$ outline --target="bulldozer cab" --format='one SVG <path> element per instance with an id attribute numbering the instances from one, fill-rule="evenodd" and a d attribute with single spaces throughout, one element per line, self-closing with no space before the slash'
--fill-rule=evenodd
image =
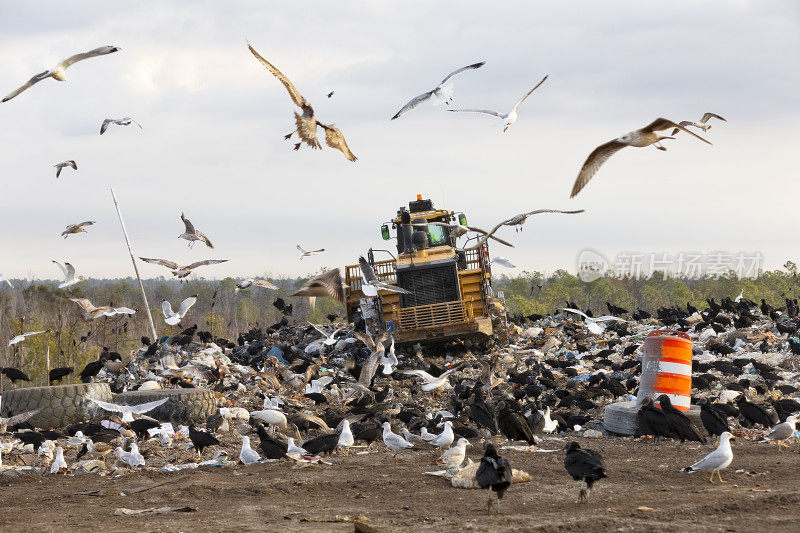
<path id="1" fill-rule="evenodd" d="M 397 343 L 438 342 L 459 338 L 488 337 L 492 335 L 492 316 L 499 307 L 499 303 L 491 294 L 491 270 L 488 254 L 488 244 L 470 248 L 458 247 L 458 239 L 464 235 L 458 229 L 466 224 L 466 216 L 462 213 L 435 208 L 431 200 L 420 197 L 399 209 L 393 220 L 381 226 L 381 235 L 386 241 L 392 238 L 390 227 L 395 233 L 397 257 L 387 250 L 390 259 L 376 260 L 371 249 L 368 259 L 380 281 L 400 287 L 408 292 L 403 294 L 380 289 L 376 301 L 366 299 L 361 289 L 363 281 L 359 265 L 346 266 L 346 305 L 349 320 L 364 312 L 367 303 L 377 309 L 377 314 L 382 320 L 380 326 L 392 332 Z"/>

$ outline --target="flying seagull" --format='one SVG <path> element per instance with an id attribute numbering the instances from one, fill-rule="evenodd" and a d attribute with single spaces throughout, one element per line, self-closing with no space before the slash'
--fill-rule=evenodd
<path id="1" fill-rule="evenodd" d="M 292 294 L 292 296 L 330 296 L 344 304 L 344 296 L 343 285 L 339 269 L 335 268 L 315 277 L 306 282 L 299 290 Z"/>
<path id="2" fill-rule="evenodd" d="M 59 287 L 57 288 L 64 289 L 73 285 L 80 282 L 80 278 L 76 277 L 76 271 L 74 267 L 70 263 L 66 262 L 62 264 L 54 260 L 52 262 L 58 266 L 62 271 L 65 276 L 65 280 L 57 286 Z"/>
<path id="3" fill-rule="evenodd" d="M 701 460 L 683 470 L 683 472 L 691 473 L 698 471 L 711 471 L 712 473 L 709 482 L 712 483 L 715 472 L 719 478 L 720 482 L 723 482 L 720 471 L 728 467 L 732 461 L 733 457 L 730 440 L 735 438 L 731 433 L 726 431 L 720 435 L 720 441 L 718 447 Z"/>
<path id="4" fill-rule="evenodd" d="M 196 241 L 203 241 L 210 249 L 215 247 L 203 232 L 196 230 L 190 220 L 185 217 L 183 211 L 181 214 L 181 219 L 185 226 L 185 232 L 177 237 L 189 241 L 189 247 L 192 247 Z"/>
<path id="5" fill-rule="evenodd" d="M 6 278 L 2 275 L 0 273 L 0 285 L 4 282 L 8 284 L 11 288 L 14 288 L 13 284 Z"/>
<path id="6" fill-rule="evenodd" d="M 433 96 L 436 96 L 439 102 L 442 102 L 448 105 L 452 101 L 453 89 L 452 82 L 448 83 L 451 78 L 460 73 L 466 70 L 481 68 L 486 62 L 480 62 L 457 69 L 446 76 L 439 85 L 432 90 L 419 95 L 412 99 L 401 108 L 391 119 L 392 120 L 399 118 L 402 115 L 412 110 Z"/>
<path id="7" fill-rule="evenodd" d="M 700 121 L 695 122 L 691 121 L 681 121 L 678 125 L 683 127 L 692 126 L 696 127 L 701 130 L 706 131 L 712 127 L 708 122 L 711 118 L 715 118 L 723 121 L 727 120 L 716 114 L 710 112 L 706 112 L 703 116 Z M 671 135 L 676 135 L 680 130 L 680 128 L 676 128 L 672 131 Z"/>
<path id="8" fill-rule="evenodd" d="M 122 415 L 122 423 L 134 422 L 133 414 L 144 414 L 160 406 L 169 400 L 169 398 L 165 398 L 160 400 L 134 405 L 123 405 L 106 402 L 89 397 L 88 399 L 95 403 L 104 410 L 123 414 Z"/>
<path id="9" fill-rule="evenodd" d="M 324 252 L 326 249 L 306 250 L 299 245 L 296 245 L 298 259 L 301 260 L 305 257 L 308 257 L 312 255 L 317 253 Z"/>
<path id="10" fill-rule="evenodd" d="M 26 411 L 17 415 L 10 417 L 6 418 L 0 417 L 0 431 L 5 432 L 8 426 L 15 426 L 21 424 L 25 422 L 38 413 L 44 409 L 42 408 L 37 408 L 37 409 Z"/>
<path id="11" fill-rule="evenodd" d="M 662 135 L 656 132 L 671 128 L 685 132 L 710 145 L 709 141 L 689 131 L 683 126 L 665 118 L 657 118 L 653 122 L 641 129 L 632 131 L 613 140 L 599 146 L 593 150 L 584 163 L 574 183 L 570 196 L 574 197 L 580 192 L 599 169 L 612 155 L 626 146 L 643 147 L 653 145 L 660 150 L 667 150 L 660 144 L 661 140 L 675 138 Z"/>
<path id="12" fill-rule="evenodd" d="M 590 317 L 581 311 L 576 309 L 569 308 L 565 308 L 562 310 L 577 314 L 583 317 L 588 330 L 592 333 L 598 335 L 602 333 L 606 327 L 601 324 L 604 322 L 611 321 L 626 322 L 626 320 L 612 316 Z"/>
<path id="13" fill-rule="evenodd" d="M 102 124 L 100 130 L 101 135 L 105 133 L 109 125 L 112 124 L 123 126 L 127 126 L 133 123 L 137 125 L 141 129 L 143 128 L 139 123 L 130 117 L 126 117 L 119 119 L 105 119 Z"/>
<path id="14" fill-rule="evenodd" d="M 9 347 L 25 340 L 27 337 L 40 334 L 50 330 L 44 330 L 42 331 L 36 331 L 24 333 L 17 335 L 10 340 L 8 344 Z"/>
<path id="15" fill-rule="evenodd" d="M 389 284 L 385 282 L 378 280 L 372 265 L 369 264 L 363 256 L 359 256 L 359 264 L 362 275 L 362 291 L 365 296 L 378 296 L 378 289 L 382 290 L 404 294 L 412 294 L 411 292 L 398 286 Z"/>
<path id="16" fill-rule="evenodd" d="M 516 268 L 516 265 L 512 264 L 509 260 L 503 257 L 497 256 L 496 256 L 489 261 L 490 264 L 497 264 L 510 269 Z"/>
<path id="17" fill-rule="evenodd" d="M 65 239 L 71 234 L 76 234 L 82 232 L 86 232 L 83 226 L 89 226 L 95 224 L 96 221 L 86 221 L 80 223 L 67 225 L 65 231 L 61 234 Z"/>
<path id="18" fill-rule="evenodd" d="M 189 276 L 193 270 L 201 266 L 217 264 L 228 261 L 227 259 L 223 260 L 215 259 L 204 260 L 195 262 L 188 265 L 180 265 L 172 261 L 163 259 L 149 258 L 140 257 L 140 260 L 149 263 L 163 266 L 169 269 L 174 276 L 181 280 Z"/>
<path id="19" fill-rule="evenodd" d="M 504 226 L 515 226 L 517 230 L 525 223 L 528 217 L 538 214 L 547 213 L 574 214 L 578 214 L 584 212 L 584 210 L 566 210 L 538 209 L 535 210 L 519 214 L 512 217 L 501 222 L 480 238 L 475 246 L 474 246 L 469 249 L 475 249 L 479 248 L 490 238 L 494 238 L 494 233 Z"/>
<path id="20" fill-rule="evenodd" d="M 334 94 L 334 91 L 331 91 L 331 92 L 327 94 L 327 98 L 331 98 Z"/>
<path id="21" fill-rule="evenodd" d="M 341 131 L 332 124 L 328 125 L 318 121 L 310 104 L 299 92 L 287 77 L 258 53 L 248 43 L 248 47 L 251 52 L 286 88 L 294 104 L 301 108 L 303 114 L 294 113 L 295 117 L 296 129 L 284 138 L 289 139 L 296 132 L 301 141 L 294 146 L 297 151 L 304 142 L 313 149 L 320 149 L 321 147 L 317 139 L 316 132 L 318 126 L 323 128 L 325 132 L 325 141 L 328 146 L 342 152 L 349 161 L 354 162 L 358 159 L 350 150 Z"/>
<path id="22" fill-rule="evenodd" d="M 177 312 L 173 312 L 170 302 L 165 299 L 162 303 L 162 311 L 165 318 L 165 322 L 169 325 L 177 325 L 185 316 L 189 310 L 197 301 L 197 295 L 194 295 L 182 301 Z"/>
<path id="23" fill-rule="evenodd" d="M 267 280 L 259 279 L 247 279 L 239 282 L 234 290 L 237 292 L 248 288 L 252 286 L 257 286 L 273 290 L 277 290 L 280 288 Z"/>
<path id="24" fill-rule="evenodd" d="M 460 364 L 456 366 L 436 377 L 432 376 L 427 372 L 418 369 L 401 371 L 402 374 L 416 376 L 422 379 L 424 382 L 420 389 L 426 392 L 432 391 L 441 388 L 452 388 L 448 379 L 451 374 L 461 368 L 464 364 Z"/>
<path id="25" fill-rule="evenodd" d="M 479 228 L 457 224 L 453 224 L 442 222 L 428 222 L 425 224 L 412 224 L 412 226 L 437 225 L 448 228 L 451 236 L 458 238 L 469 232 L 479 233 L 486 236 L 489 233 Z M 513 245 L 493 235 L 488 237 L 502 244 L 510 247 L 514 247 Z"/>
<path id="26" fill-rule="evenodd" d="M 68 160 L 56 164 L 53 166 L 57 169 L 56 172 L 56 178 L 58 179 L 63 168 L 70 167 L 77 171 L 78 168 L 76 162 L 73 160 Z"/>
<path id="27" fill-rule="evenodd" d="M 67 298 L 71 301 L 75 303 L 83 309 L 84 313 L 83 317 L 86 322 L 104 316 L 110 317 L 120 314 L 126 314 L 131 315 L 136 313 L 136 311 L 126 307 L 118 307 L 104 306 L 99 308 L 95 306 L 86 298 Z"/>
<path id="28" fill-rule="evenodd" d="M 516 103 L 510 112 L 506 113 L 501 113 L 496 111 L 481 109 L 452 109 L 447 111 L 456 112 L 469 112 L 490 114 L 507 121 L 503 129 L 504 133 L 517 120 L 518 116 L 518 109 L 528 96 L 542 84 L 548 78 L 548 74 L 544 78 L 529 91 Z"/>
<path id="29" fill-rule="evenodd" d="M 120 48 L 113 46 L 104 46 L 95 49 L 88 52 L 74 55 L 57 64 L 53 69 L 36 74 L 25 84 L 3 98 L 2 102 L 5 102 L 15 97 L 33 85 L 49 77 L 51 77 L 59 81 L 66 81 L 65 70 L 74 63 L 90 58 L 108 54 L 119 51 Z"/>

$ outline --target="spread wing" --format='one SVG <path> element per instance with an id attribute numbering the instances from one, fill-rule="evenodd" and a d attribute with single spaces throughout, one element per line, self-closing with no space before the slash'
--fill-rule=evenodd
<path id="1" fill-rule="evenodd" d="M 376 372 L 380 362 L 382 350 L 378 350 L 371 353 L 369 357 L 362 367 L 358 382 L 368 388 Z"/>
<path id="2" fill-rule="evenodd" d="M 337 128 L 333 126 L 328 126 L 320 124 L 324 128 L 326 144 L 330 147 L 341 151 L 349 161 L 354 162 L 358 159 L 350 150 L 341 131 Z"/>
<path id="3" fill-rule="evenodd" d="M 574 183 L 570 196 L 570 199 L 574 197 L 580 192 L 599 169 L 612 155 L 627 145 L 617 140 L 613 140 L 597 147 L 589 155 L 583 165 Z"/>
<path id="4" fill-rule="evenodd" d="M 152 410 L 168 401 L 170 398 L 165 398 L 160 400 L 134 405 L 122 405 L 101 401 L 94 398 L 87 398 L 103 409 L 107 411 L 123 413 L 143 414 Z"/>
<path id="5" fill-rule="evenodd" d="M 297 133 L 301 140 L 313 149 L 322 149 L 316 136 L 316 131 L 318 123 L 316 119 L 313 115 L 313 109 L 306 105 L 304 108 L 303 116 L 297 113 L 294 114 L 295 118 L 296 128 Z"/>
<path id="6" fill-rule="evenodd" d="M 297 106 L 302 108 L 309 105 L 305 99 L 294 86 L 288 78 L 264 58 L 248 43 L 248 47 L 251 52 L 286 88 L 292 100 Z"/>
<path id="7" fill-rule="evenodd" d="M 296 292 L 291 296 L 330 296 L 338 300 L 339 302 L 344 303 L 344 294 L 340 272 L 338 268 L 334 268 L 308 281 Z"/>
<path id="8" fill-rule="evenodd" d="M 86 221 L 73 225 L 76 227 L 80 227 L 94 225 L 95 223 L 95 221 Z"/>
<path id="9" fill-rule="evenodd" d="M 168 319 L 175 315 L 171 307 L 171 306 L 170 302 L 166 300 L 163 301 L 162 302 L 162 311 L 165 318 L 166 319 Z"/>
<path id="10" fill-rule="evenodd" d="M 545 80 L 550 76 L 546 75 L 542 80 L 529 91 L 517 102 L 513 108 L 515 112 L 519 107 L 532 92 L 536 90 L 539 86 L 543 84 Z"/>
<path id="11" fill-rule="evenodd" d="M 30 410 L 14 416 L 7 418 L 0 418 L 0 426 L 4 425 L 13 426 L 20 424 L 26 421 L 44 409 L 39 407 L 38 409 Z"/>
<path id="12" fill-rule="evenodd" d="M 193 263 L 187 266 L 186 269 L 192 270 L 201 266 L 216 264 L 227 262 L 227 260 L 208 259 L 210 260 L 204 260 Z"/>
<path id="13" fill-rule="evenodd" d="M 140 257 L 140 261 L 141 260 L 148 263 L 160 265 L 175 271 L 180 266 L 175 262 L 163 259 L 148 258 Z"/>
<path id="14" fill-rule="evenodd" d="M 433 94 L 433 91 L 429 91 L 413 98 L 402 107 L 390 120 L 394 120 L 398 118 L 402 115 L 412 110 L 428 99 L 430 99 Z"/>
<path id="15" fill-rule="evenodd" d="M 428 373 L 422 370 L 415 369 L 413 370 L 405 370 L 400 372 L 407 375 L 413 375 L 421 378 L 425 381 L 430 383 L 436 381 L 437 379 Z"/>
<path id="16" fill-rule="evenodd" d="M 485 63 L 485 61 L 473 64 L 458 69 L 452 72 L 445 77 L 439 85 L 444 85 L 449 79 L 458 74 L 464 71 L 472 69 L 476 69 L 482 67 Z"/>
<path id="17" fill-rule="evenodd" d="M 54 260 L 51 261 L 58 266 L 61 270 L 65 276 L 68 276 L 68 272 L 64 265 Z"/>
<path id="18" fill-rule="evenodd" d="M 551 213 L 572 214 L 576 214 L 584 212 L 584 209 L 576 210 L 564 210 L 542 209 L 539 209 L 520 214 L 507 220 L 502 224 L 507 224 L 512 221 L 516 219 L 525 219 L 530 216 L 543 213 Z"/>
<path id="19" fill-rule="evenodd" d="M 69 300 L 75 303 L 85 311 L 89 312 L 95 310 L 96 308 L 88 299 L 84 298 L 69 298 Z"/>
<path id="20" fill-rule="evenodd" d="M 376 345 L 374 339 L 366 333 L 358 332 L 353 332 L 354 337 L 367 346 L 371 350 L 375 350 Z"/>
<path id="21" fill-rule="evenodd" d="M 371 284 L 377 280 L 377 278 L 373 268 L 366 260 L 363 256 L 359 256 L 359 266 L 363 276 L 364 281 Z"/>
<path id="22" fill-rule="evenodd" d="M 5 102 L 13 98 L 40 81 L 44 80 L 50 76 L 50 71 L 45 71 L 35 75 L 23 85 L 17 89 L 13 91 L 3 98 L 2 102 Z"/>
<path id="23" fill-rule="evenodd" d="M 113 46 L 103 46 L 84 53 L 74 55 L 61 62 L 61 67 L 66 68 L 79 61 L 116 52 L 120 50 L 120 48 Z"/>
<path id="24" fill-rule="evenodd" d="M 702 137 L 690 131 L 683 126 L 670 120 L 663 118 L 658 118 L 640 130 L 642 133 L 649 133 L 664 130 L 670 128 L 674 128 L 687 133 L 710 145 L 713 144 Z"/>
<path id="25" fill-rule="evenodd" d="M 482 113 L 492 115 L 504 119 L 509 116 L 506 114 L 500 113 L 496 111 L 481 109 L 451 109 L 447 111 L 454 112 L 467 112 Z"/>
<path id="26" fill-rule="evenodd" d="M 257 280 L 252 280 L 251 284 L 255 285 L 269 289 L 276 290 L 280 289 L 277 286 L 266 280 L 256 279 Z"/>
<path id="27" fill-rule="evenodd" d="M 197 302 L 197 296 L 192 296 L 182 301 L 179 308 L 178 313 L 181 317 L 185 316 L 189 309 Z"/>
<path id="28" fill-rule="evenodd" d="M 589 318 L 586 314 L 579 310 L 570 308 L 564 308 L 563 310 L 567 312 L 569 312 L 577 314 L 584 318 Z"/>
<path id="29" fill-rule="evenodd" d="M 67 279 L 74 279 L 76 272 L 74 266 L 67 262 L 64 266 L 66 267 L 65 273 L 67 277 Z"/>
<path id="30" fill-rule="evenodd" d="M 723 121 L 727 121 L 724 118 L 716 114 L 709 112 L 705 112 L 701 120 L 701 122 L 706 123 L 711 118 L 715 118 Z"/>
<path id="31" fill-rule="evenodd" d="M 193 234 L 195 233 L 195 229 L 192 223 L 186 218 L 185 219 L 184 213 L 181 213 L 181 219 L 185 225 L 185 229 L 186 233 Z"/>

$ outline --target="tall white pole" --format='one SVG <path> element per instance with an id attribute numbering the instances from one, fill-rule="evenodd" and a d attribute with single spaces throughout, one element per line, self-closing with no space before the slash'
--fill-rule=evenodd
<path id="1" fill-rule="evenodd" d="M 112 188 L 111 193 L 126 242 L 127 246 L 133 265 L 134 269 L 140 288 L 143 301 L 153 336 L 153 342 L 157 342 L 157 336 L 156 331 L 146 295 L 132 248 L 126 228 L 117 199 Z"/>

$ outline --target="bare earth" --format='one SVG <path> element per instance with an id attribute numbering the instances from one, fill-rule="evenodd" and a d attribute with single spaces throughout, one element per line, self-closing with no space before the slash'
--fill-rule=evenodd
<path id="1" fill-rule="evenodd" d="M 781 453 L 772 445 L 739 439 L 734 442 L 734 463 L 723 474 L 726 484 L 709 485 L 708 475 L 679 473 L 679 469 L 704 456 L 711 448 L 689 443 L 677 452 L 673 443 L 652 444 L 629 439 L 579 440 L 582 445 L 602 452 L 610 477 L 596 484 L 590 505 L 577 504 L 578 487 L 563 470 L 563 452 L 539 453 L 502 450 L 513 466 L 531 473 L 534 481 L 513 486 L 502 503 L 500 517 L 486 517 L 486 492 L 452 488 L 447 480 L 422 474 L 437 468 L 427 464 L 438 456 L 430 449 L 400 453 L 395 460 L 381 443 L 374 444 L 367 455 L 331 456 L 332 466 L 297 467 L 291 461 L 226 468 L 207 468 L 170 474 L 142 471 L 115 478 L 94 476 L 0 477 L 0 531 L 100 530 L 105 531 L 353 531 L 352 516 L 362 515 L 372 527 L 385 531 L 562 531 L 567 530 L 698 531 L 800 531 L 800 457 L 797 443 Z M 167 506 L 193 506 L 196 512 L 143 516 L 113 516 L 118 507 L 137 509 Z M 177 481 L 124 497 L 120 492 L 170 479 Z M 541 444 L 546 450 L 563 447 L 565 440 L 552 439 Z M 78 491 L 105 489 L 104 496 L 78 495 Z M 469 456 L 478 461 L 481 452 L 470 448 Z M 653 510 L 636 510 L 642 505 Z"/>

